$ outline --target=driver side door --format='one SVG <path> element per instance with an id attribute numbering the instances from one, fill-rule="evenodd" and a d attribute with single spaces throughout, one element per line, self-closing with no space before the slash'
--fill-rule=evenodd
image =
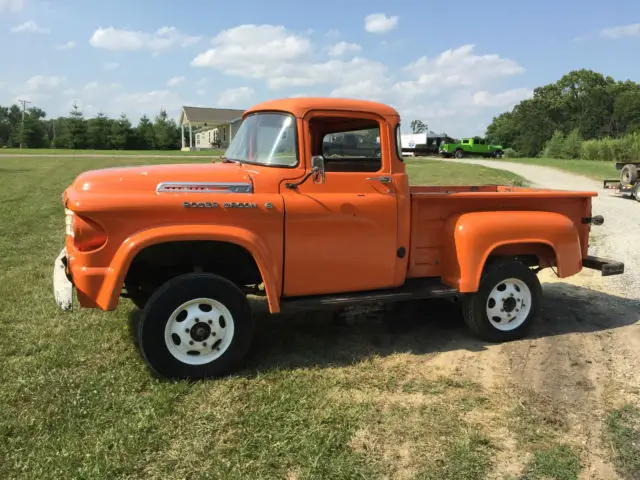
<path id="1" fill-rule="evenodd" d="M 385 136 L 380 134 L 383 123 L 373 116 L 360 113 L 340 128 L 345 112 L 336 117 L 330 113 L 315 112 L 304 123 L 304 144 L 302 157 L 307 163 L 307 172 L 311 167 L 310 160 L 313 155 L 325 154 L 325 178 L 323 183 L 315 183 L 312 177 L 295 189 L 282 189 L 285 206 L 284 296 L 316 295 L 393 287 L 397 261 L 397 199 L 389 167 L 390 159 L 385 158 Z"/>

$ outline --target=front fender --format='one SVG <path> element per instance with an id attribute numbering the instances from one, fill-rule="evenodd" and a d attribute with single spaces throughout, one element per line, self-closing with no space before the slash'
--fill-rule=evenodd
<path id="1" fill-rule="evenodd" d="M 253 256 L 262 277 L 271 313 L 279 312 L 280 285 L 279 274 L 277 264 L 270 256 L 266 245 L 257 234 L 242 228 L 229 226 L 191 225 L 180 225 L 179 227 L 173 226 L 159 227 L 141 231 L 127 238 L 119 248 L 113 257 L 109 267 L 109 272 L 98 295 L 98 303 L 105 306 L 108 311 L 116 307 L 126 274 L 135 256 L 146 247 L 156 244 L 177 241 L 206 240 L 229 242 L 236 244 L 244 248 Z"/>
<path id="2" fill-rule="evenodd" d="M 578 273 L 582 267 L 582 259 L 579 233 L 573 222 L 566 216 L 553 212 L 531 211 L 498 211 L 465 213 L 452 216 L 445 223 L 445 235 L 442 260 L 442 278 L 444 283 L 456 288 L 461 292 L 474 292 L 478 289 L 483 269 L 490 254 L 498 248 L 508 246 L 513 253 L 518 251 L 517 245 L 522 245 L 522 254 L 531 253 L 531 246 L 548 246 L 554 251 L 559 277 L 564 278 Z"/>

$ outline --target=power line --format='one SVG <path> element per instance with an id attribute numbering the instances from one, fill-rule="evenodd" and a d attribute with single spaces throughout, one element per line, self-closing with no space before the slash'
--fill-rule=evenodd
<path id="1" fill-rule="evenodd" d="M 22 143 L 24 136 L 24 125 L 26 106 L 27 104 L 31 104 L 33 102 L 26 100 L 18 100 L 18 102 L 22 104 L 22 130 L 20 142 L 20 148 L 23 148 L 23 143 Z"/>

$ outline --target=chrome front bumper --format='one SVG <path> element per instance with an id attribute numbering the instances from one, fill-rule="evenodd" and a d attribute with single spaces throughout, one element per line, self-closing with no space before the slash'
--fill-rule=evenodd
<path id="1" fill-rule="evenodd" d="M 67 276 L 65 263 L 66 257 L 66 250 L 64 247 L 55 260 L 53 271 L 53 287 L 55 300 L 59 308 L 65 311 L 71 311 L 73 307 L 73 292 L 74 286 Z"/>

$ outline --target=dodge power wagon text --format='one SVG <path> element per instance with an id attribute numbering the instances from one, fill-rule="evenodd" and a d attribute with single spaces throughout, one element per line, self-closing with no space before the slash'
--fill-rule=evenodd
<path id="1" fill-rule="evenodd" d="M 623 274 L 622 263 L 587 255 L 590 226 L 602 224 L 602 216 L 592 216 L 591 199 L 597 193 L 489 186 L 444 187 L 410 186 L 401 154 L 399 114 L 391 107 L 373 102 L 327 98 L 298 98 L 264 102 L 244 112 L 243 122 L 221 162 L 106 169 L 81 173 L 62 195 L 66 216 L 66 242 L 54 264 L 53 287 L 58 306 L 71 311 L 75 291 L 80 307 L 115 310 L 120 297 L 130 298 L 142 311 L 138 337 L 145 361 L 157 375 L 176 378 L 219 376 L 236 370 L 249 348 L 255 323 L 246 294 L 264 293 L 272 314 L 292 308 L 338 307 L 349 303 L 441 297 L 459 297 L 466 323 L 472 332 L 487 341 L 502 342 L 522 337 L 541 311 L 541 287 L 536 272 L 549 267 L 561 278 L 578 274 L 584 266 L 608 275 Z"/>

